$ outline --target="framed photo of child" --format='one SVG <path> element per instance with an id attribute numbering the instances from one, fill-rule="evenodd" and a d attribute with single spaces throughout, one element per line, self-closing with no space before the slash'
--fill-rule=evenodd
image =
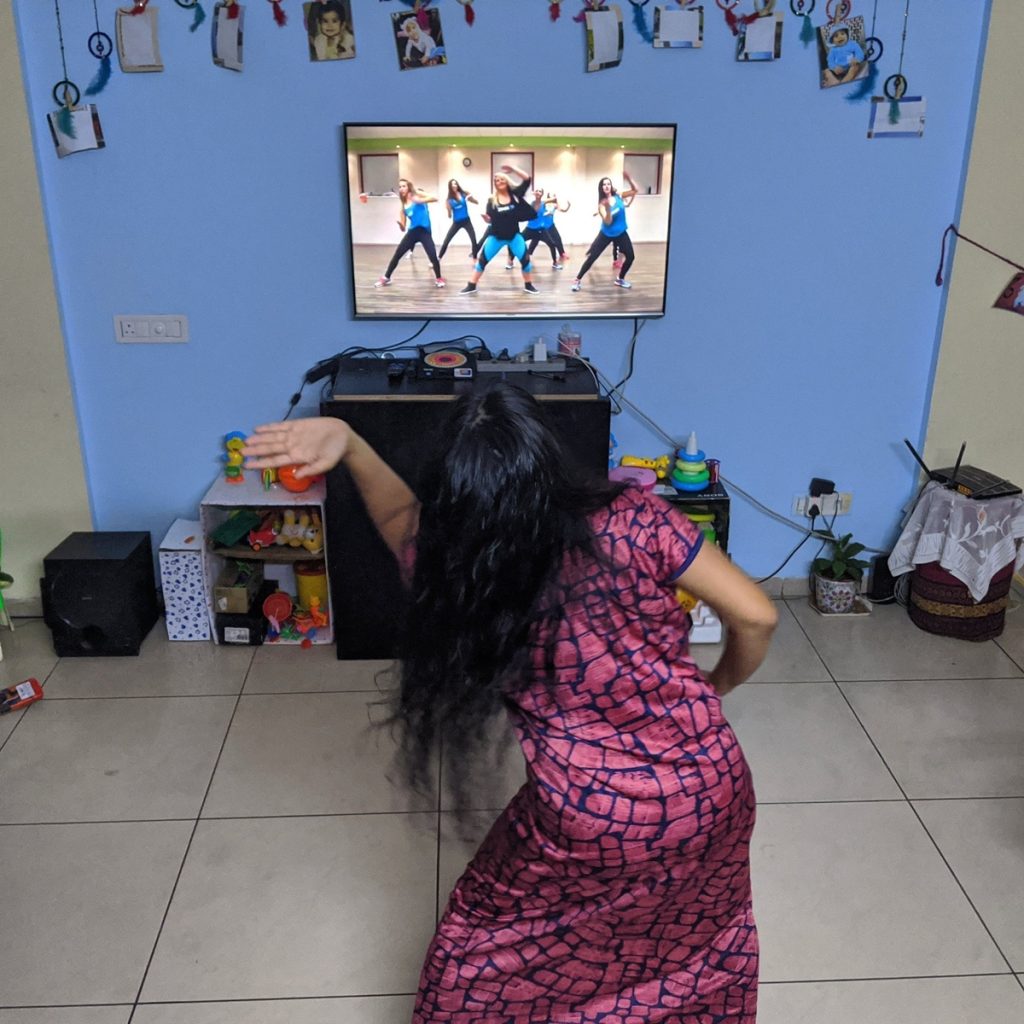
<path id="1" fill-rule="evenodd" d="M 866 41 L 863 17 L 857 16 L 821 26 L 818 30 L 818 43 L 821 87 L 826 88 L 847 84 L 864 78 L 869 72 L 869 63 L 866 56 Z"/>
<path id="2" fill-rule="evenodd" d="M 354 58 L 356 54 L 351 9 L 351 0 L 315 0 L 303 4 L 304 19 L 308 40 L 310 60 L 315 62 Z"/>
<path id="3" fill-rule="evenodd" d="M 416 14 L 406 12 L 392 14 L 392 22 L 400 69 L 404 70 L 416 68 L 442 65 L 447 63 L 439 11 L 435 8 L 419 8 Z M 426 14 L 426 27 L 422 24 L 421 17 Z"/>

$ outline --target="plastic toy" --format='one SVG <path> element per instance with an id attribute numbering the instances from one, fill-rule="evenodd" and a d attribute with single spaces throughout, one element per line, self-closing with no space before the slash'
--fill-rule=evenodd
<path id="1" fill-rule="evenodd" d="M 621 466 L 608 470 L 608 476 L 610 480 L 625 483 L 643 490 L 651 490 L 657 482 L 657 476 L 653 469 L 641 467 Z"/>
<path id="2" fill-rule="evenodd" d="M 286 509 L 283 513 L 283 519 L 275 543 L 282 546 L 300 547 L 306 530 L 310 522 L 308 513 L 303 512 L 300 518 L 294 509 Z"/>
<path id="3" fill-rule="evenodd" d="M 286 490 L 296 493 L 306 492 L 314 483 L 323 479 L 322 475 L 318 475 L 300 478 L 294 477 L 298 467 L 294 465 L 286 465 L 278 469 L 278 481 Z"/>
<path id="4" fill-rule="evenodd" d="M 281 635 L 283 625 L 292 613 L 293 607 L 291 599 L 288 594 L 282 591 L 276 591 L 265 599 L 262 606 L 262 611 L 270 627 L 269 636 L 272 641 L 276 639 Z"/>
<path id="5" fill-rule="evenodd" d="M 258 527 L 262 518 L 260 514 L 251 510 L 236 510 L 227 519 L 210 533 L 210 538 L 216 546 L 225 546 L 230 547 L 239 544 L 248 533 Z"/>
<path id="6" fill-rule="evenodd" d="M 708 485 L 710 477 L 704 451 L 699 449 L 695 432 L 691 432 L 684 448 L 678 449 L 674 467 L 669 480 L 678 491 L 697 492 L 704 490 Z"/>
<path id="7" fill-rule="evenodd" d="M 265 491 L 269 491 L 272 485 L 277 482 L 277 471 L 271 467 L 266 469 L 262 470 L 261 477 L 262 486 Z"/>
<path id="8" fill-rule="evenodd" d="M 20 683 L 16 684 L 12 687 L 0 690 L 0 715 L 15 711 L 20 710 L 39 700 L 44 696 L 43 689 L 37 679 L 30 678 Z"/>
<path id="9" fill-rule="evenodd" d="M 323 550 L 323 534 L 322 523 L 318 512 L 312 512 L 310 520 L 310 524 L 304 531 L 301 541 L 301 545 L 309 552 L 314 554 L 319 553 Z"/>
<path id="10" fill-rule="evenodd" d="M 227 434 L 224 441 L 226 453 L 223 457 L 226 464 L 224 472 L 226 481 L 233 484 L 239 484 L 244 482 L 242 449 L 245 444 L 245 436 L 240 432 L 234 431 Z"/>
<path id="11" fill-rule="evenodd" d="M 248 533 L 248 542 L 254 551 L 258 551 L 267 546 L 273 545 L 277 540 L 280 530 L 280 525 L 276 513 L 270 512 L 264 517 L 259 526 Z"/>
<path id="12" fill-rule="evenodd" d="M 663 455 L 653 459 L 649 458 L 626 455 L 620 458 L 619 465 L 623 467 L 636 467 L 654 470 L 658 479 L 663 479 L 667 476 L 672 463 L 671 456 Z"/>

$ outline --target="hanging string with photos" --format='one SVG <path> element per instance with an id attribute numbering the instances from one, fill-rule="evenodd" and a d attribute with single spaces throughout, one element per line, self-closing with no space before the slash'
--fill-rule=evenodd
<path id="1" fill-rule="evenodd" d="M 815 0 L 790 0 L 790 9 L 795 16 L 802 17 L 802 24 L 799 38 L 805 48 L 813 42 L 815 37 L 815 32 L 810 16 L 815 6 Z"/>
<path id="2" fill-rule="evenodd" d="M 634 25 L 641 37 L 648 43 L 653 45 L 654 41 L 653 33 L 646 19 L 644 9 L 650 0 L 629 0 L 633 10 L 633 17 Z"/>
<path id="3" fill-rule="evenodd" d="M 63 78 L 55 84 L 52 93 L 55 104 L 60 108 L 57 117 L 57 126 L 60 132 L 72 139 L 76 137 L 72 113 L 72 109 L 78 102 L 81 96 L 80 91 L 74 82 L 70 80 L 67 67 L 62 27 L 60 5 L 59 0 L 54 0 Z"/>
<path id="4" fill-rule="evenodd" d="M 100 29 L 96 0 L 93 0 L 95 31 L 88 37 L 87 46 L 90 54 L 100 60 L 100 65 L 96 74 L 84 92 L 88 96 L 94 96 L 99 94 L 107 84 L 111 76 L 112 65 L 111 58 L 113 43 L 111 37 Z"/>
<path id="5" fill-rule="evenodd" d="M 757 9 L 745 15 L 737 15 L 734 10 L 739 6 L 740 0 L 715 0 L 717 6 L 724 12 L 726 22 L 734 36 L 738 36 L 741 30 L 755 21 L 762 15 Z"/>
<path id="6" fill-rule="evenodd" d="M 899 102 L 906 93 L 908 86 L 907 80 L 903 74 L 903 65 L 909 15 L 910 0 L 905 0 L 904 20 L 901 40 L 899 62 L 897 73 L 887 78 L 883 86 L 883 93 L 889 100 L 889 124 L 897 124 L 900 119 L 900 111 Z"/>
<path id="7" fill-rule="evenodd" d="M 175 0 L 175 3 L 180 7 L 186 10 L 193 10 L 193 21 L 190 27 L 190 32 L 195 32 L 206 19 L 206 13 L 199 0 Z"/>
<path id="8" fill-rule="evenodd" d="M 880 38 L 876 34 L 876 28 L 878 5 L 878 0 L 874 1 L 870 33 L 864 41 L 864 59 L 868 62 L 869 70 L 868 75 L 860 81 L 858 87 L 846 96 L 847 102 L 856 102 L 864 100 L 873 95 L 877 84 L 878 72 L 878 63 L 884 51 L 884 46 Z"/>

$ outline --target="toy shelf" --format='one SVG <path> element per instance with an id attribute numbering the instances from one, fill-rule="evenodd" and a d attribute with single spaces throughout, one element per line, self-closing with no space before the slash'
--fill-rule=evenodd
<path id="1" fill-rule="evenodd" d="M 232 512 L 239 509 L 294 509 L 298 512 L 317 512 L 323 524 L 325 517 L 326 486 L 323 480 L 314 483 L 304 492 L 292 493 L 277 483 L 264 490 L 260 473 L 244 472 L 243 483 L 232 484 L 220 475 L 203 498 L 200 505 L 200 522 L 204 539 L 203 550 L 203 568 L 205 597 L 214 642 L 219 643 L 215 623 L 214 588 L 228 560 L 261 561 L 268 565 L 287 566 L 299 562 L 322 561 L 327 565 L 327 542 L 325 529 L 323 551 L 313 554 L 302 548 L 274 545 L 255 551 L 245 545 L 214 548 L 210 539 L 211 533 L 224 523 Z M 328 583 L 328 625 L 317 630 L 312 642 L 317 645 L 334 643 L 334 613 Z M 277 639 L 274 645 L 296 645 L 301 641 Z"/>

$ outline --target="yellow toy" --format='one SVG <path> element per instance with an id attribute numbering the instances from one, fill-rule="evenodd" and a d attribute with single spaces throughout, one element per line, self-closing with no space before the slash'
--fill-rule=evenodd
<path id="1" fill-rule="evenodd" d="M 222 457 L 226 464 L 224 472 L 226 481 L 233 484 L 240 484 L 244 482 L 242 466 L 244 459 L 241 451 L 245 444 L 245 436 L 239 432 L 235 431 L 226 435 L 224 444 L 227 453 Z"/>
<path id="2" fill-rule="evenodd" d="M 620 458 L 620 466 L 627 467 L 645 468 L 654 470 L 658 479 L 665 479 L 668 475 L 671 464 L 671 457 L 665 454 L 654 459 L 627 455 Z"/>
<path id="3" fill-rule="evenodd" d="M 699 603 L 699 600 L 681 587 L 677 587 L 675 591 L 676 598 L 683 610 L 688 614 L 692 612 Z"/>
<path id="4" fill-rule="evenodd" d="M 286 509 L 283 513 L 283 521 L 276 540 L 276 544 L 297 547 L 301 546 L 303 537 L 310 521 L 307 513 L 302 513 L 301 517 L 297 517 L 295 509 Z"/>
<path id="5" fill-rule="evenodd" d="M 309 526 L 305 529 L 301 541 L 301 545 L 309 552 L 315 554 L 323 551 L 323 535 L 321 519 L 317 512 L 313 512 L 311 517 Z"/>

